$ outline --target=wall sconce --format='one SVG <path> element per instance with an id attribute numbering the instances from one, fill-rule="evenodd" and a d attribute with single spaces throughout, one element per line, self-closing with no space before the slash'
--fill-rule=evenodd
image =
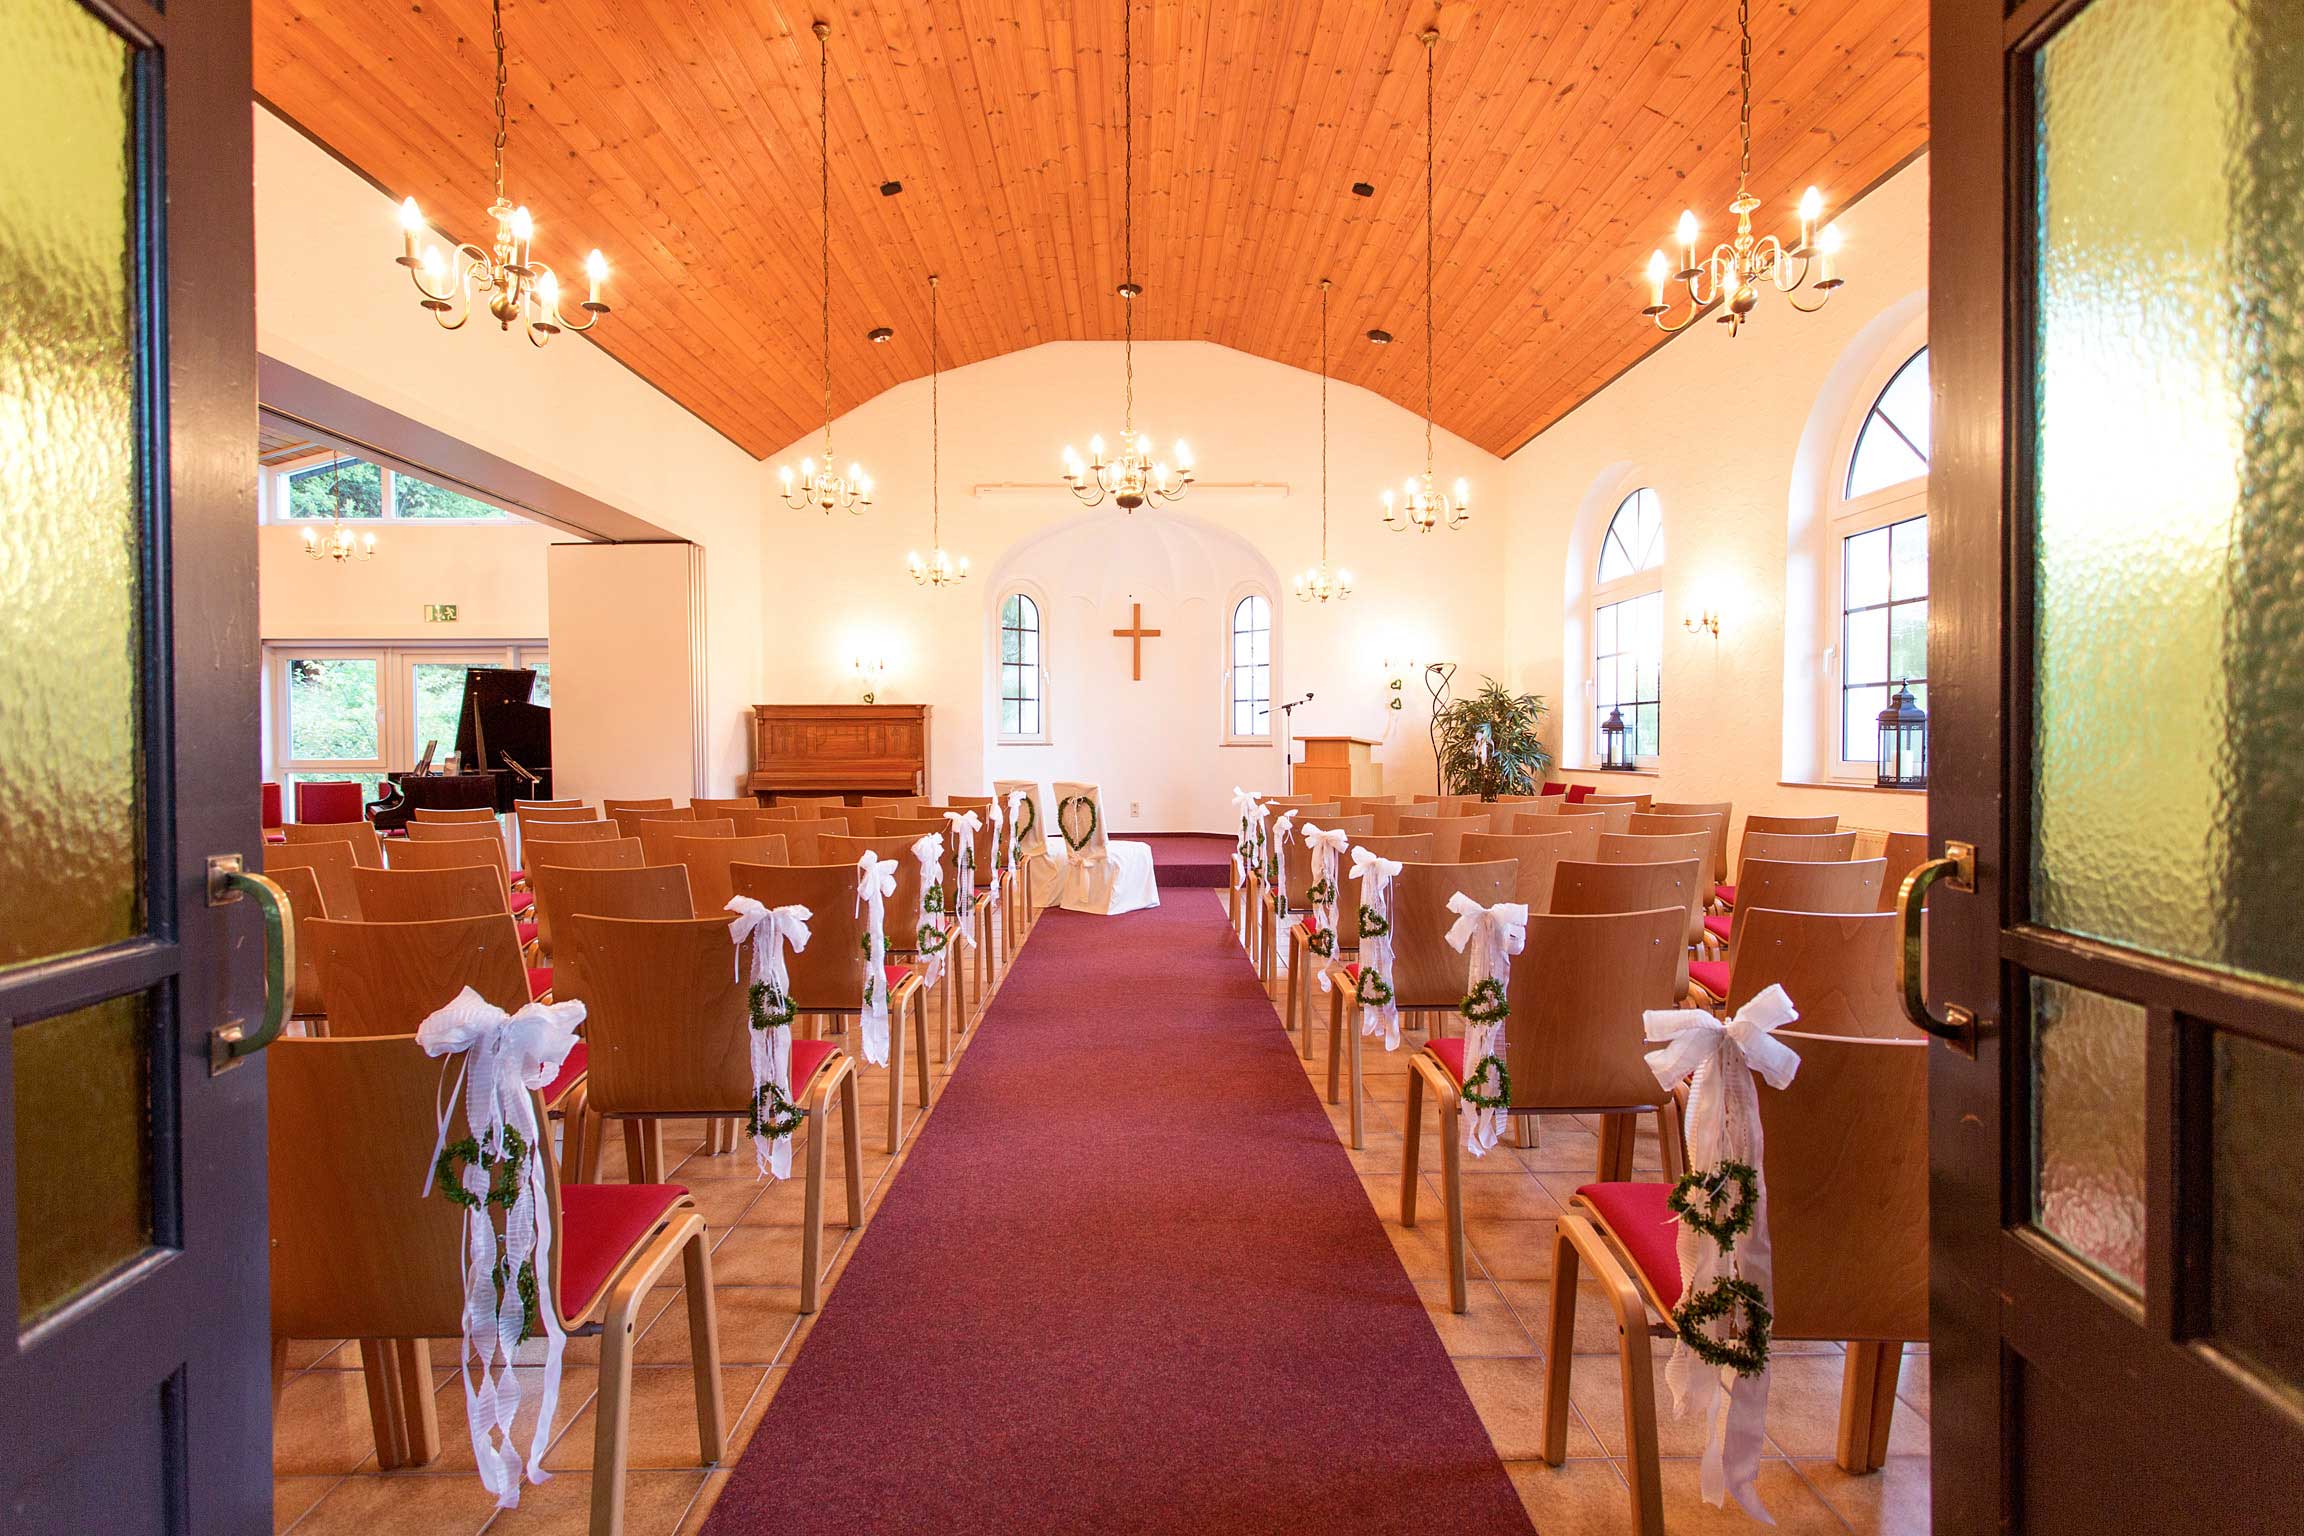
<path id="1" fill-rule="evenodd" d="M 877 694 L 884 678 L 887 665 L 884 657 L 876 655 L 868 657 L 860 655 L 853 660 L 852 669 L 861 687 L 861 702 L 869 705 L 877 703 Z"/>
<path id="2" fill-rule="evenodd" d="M 1709 632 L 1716 642 L 1720 636 L 1720 614 L 1716 608 L 1706 607 L 1697 612 L 1684 617 L 1684 628 L 1692 634 Z"/>

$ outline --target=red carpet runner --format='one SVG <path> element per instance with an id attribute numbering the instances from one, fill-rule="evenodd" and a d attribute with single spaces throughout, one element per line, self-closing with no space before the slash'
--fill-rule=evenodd
<path id="1" fill-rule="evenodd" d="M 1518 1533 L 1530 1531 L 1522 1506 L 1215 899 L 1176 891 L 1161 908 L 1114 919 L 1052 911 L 1041 920 L 710 1516 L 706 1536 L 788 1536 L 792 1531 L 1219 1536 L 1223 1533 Z"/>

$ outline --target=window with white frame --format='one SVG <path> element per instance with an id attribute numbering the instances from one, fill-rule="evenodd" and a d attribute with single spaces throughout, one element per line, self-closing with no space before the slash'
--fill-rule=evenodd
<path id="1" fill-rule="evenodd" d="M 438 741 L 437 762 L 453 751 L 466 671 L 475 668 L 518 666 L 536 671 L 530 702 L 549 704 L 549 655 L 542 642 L 472 647 L 396 647 L 334 641 L 308 644 L 277 641 L 264 647 L 268 713 L 267 774 L 287 785 L 290 806 L 295 782 L 372 780 L 413 766 L 428 741 Z"/>
<path id="2" fill-rule="evenodd" d="M 348 455 L 323 452 L 265 468 L 262 503 L 267 521 L 289 523 L 317 519 L 453 522 L 505 522 L 514 516 L 504 508 L 420 477 Z"/>
<path id="3" fill-rule="evenodd" d="M 1272 610 L 1269 598 L 1261 592 L 1248 592 L 1232 604 L 1229 631 L 1226 734 L 1227 741 L 1268 743 L 1272 736 Z"/>
<path id="4" fill-rule="evenodd" d="M 1838 558 L 1831 562 L 1838 620 L 1829 732 L 1837 776 L 1870 778 L 1877 767 L 1877 718 L 1898 683 L 1909 685 L 1917 703 L 1926 708 L 1928 601 L 1929 594 L 1926 501 L 1931 439 L 1928 350 L 1924 345 L 1902 361 L 1872 401 L 1855 431 L 1829 533 Z"/>
<path id="5" fill-rule="evenodd" d="M 1591 747 L 1594 764 L 1601 758 L 1602 727 L 1613 711 L 1621 716 L 1629 752 L 1635 762 L 1653 762 L 1660 754 L 1661 656 L 1663 633 L 1662 577 L 1665 546 L 1660 502 L 1653 488 L 1639 487 L 1622 498 L 1605 531 L 1596 570 L 1591 609 L 1592 667 L 1590 694 L 1592 702 Z"/>
<path id="6" fill-rule="evenodd" d="M 1012 744 L 1040 744 L 1048 741 L 1045 701 L 1046 668 L 1041 610 L 1034 597 L 1022 591 L 1011 591 L 1000 605 L 1000 741 Z"/>

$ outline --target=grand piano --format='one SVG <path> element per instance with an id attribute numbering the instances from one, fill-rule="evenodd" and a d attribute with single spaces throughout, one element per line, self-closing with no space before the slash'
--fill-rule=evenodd
<path id="1" fill-rule="evenodd" d="M 468 668 L 454 747 L 463 771 L 453 774 L 413 771 L 386 775 L 393 792 L 369 807 L 370 818 L 381 831 L 403 827 L 416 809 L 468 809 L 486 807 L 507 814 L 516 800 L 547 799 L 552 795 L 550 707 L 529 703 L 536 675 L 532 669 L 510 668 Z"/>

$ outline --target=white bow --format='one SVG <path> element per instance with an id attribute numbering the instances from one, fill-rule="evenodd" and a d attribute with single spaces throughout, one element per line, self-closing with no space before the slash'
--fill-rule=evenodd
<path id="1" fill-rule="evenodd" d="M 1329 955 L 1322 958 L 1333 958 L 1340 947 L 1338 916 L 1338 886 L 1342 861 L 1350 846 L 1348 833 L 1339 829 L 1326 830 L 1307 824 L 1300 835 L 1310 851 L 1314 893 L 1325 898 L 1313 901 L 1313 925 L 1315 936 L 1325 932 L 1329 937 Z M 1323 992 L 1332 989 L 1325 966 L 1314 965 Z"/>
<path id="2" fill-rule="evenodd" d="M 1316 870 L 1324 850 L 1330 860 L 1339 861 L 1350 851 L 1350 833 L 1341 829 L 1322 829 L 1308 823 L 1300 834 L 1303 841 L 1313 852 Z"/>
<path id="3" fill-rule="evenodd" d="M 990 842 L 993 854 L 993 868 L 995 872 L 1004 871 L 1010 867 L 1011 852 L 1005 834 L 1006 821 L 1000 799 L 996 794 L 984 808 L 984 815 L 990 831 Z"/>
<path id="4" fill-rule="evenodd" d="M 1465 892 L 1452 893 L 1447 908 L 1458 915 L 1445 937 L 1450 946 L 1468 957 L 1467 1008 L 1477 999 L 1493 1000 L 1500 1008 L 1510 980 L 1510 960 L 1525 949 L 1528 912 L 1526 904 L 1509 902 L 1484 905 Z M 1482 1079 L 1489 1057 L 1502 1064 L 1507 1061 L 1506 1018 L 1476 1019 L 1467 1014 L 1465 1028 L 1466 1087 Z M 1508 1116 L 1508 1104 L 1483 1105 L 1460 1095 L 1459 1108 L 1466 1150 L 1479 1157 L 1498 1144 Z M 1507 1079 L 1499 1072 L 1485 1092 L 1496 1093 Z M 1483 983 L 1495 983 L 1483 996 Z"/>
<path id="5" fill-rule="evenodd" d="M 898 868 L 893 860 L 883 859 L 868 848 L 858 859 L 857 909 L 867 911 L 867 957 L 869 968 L 864 985 L 860 1040 L 865 1061 L 874 1066 L 886 1066 L 889 1056 L 888 986 L 886 977 L 885 902 L 894 893 Z"/>
<path id="6" fill-rule="evenodd" d="M 429 1056 L 461 1054 L 466 1127 L 480 1155 L 464 1157 L 457 1185 L 471 1200 L 465 1215 L 463 1336 L 460 1357 L 470 1433 L 480 1477 L 501 1508 L 517 1507 L 523 1471 L 533 1483 L 547 1480 L 542 1464 L 556 1413 L 565 1336 L 551 1286 L 553 1233 L 534 1093 L 552 1083 L 577 1041 L 576 1027 L 586 1016 L 582 1002 L 531 1003 L 508 1015 L 468 987 L 417 1025 L 416 1040 Z M 512 1434 L 522 1395 L 512 1358 L 525 1333 L 529 1297 L 547 1342 L 537 1422 L 525 1463 Z M 488 1199 L 496 1177 L 490 1165 L 507 1162 L 517 1136 L 521 1153 L 508 1173 L 515 1201 L 505 1215 L 500 1247 Z M 424 1188 L 432 1190 L 449 1143 L 455 1089 L 450 1089 Z M 507 1283 L 496 1283 L 500 1263 Z M 530 1278 L 525 1297 L 519 1278 Z"/>
<path id="7" fill-rule="evenodd" d="M 1364 1035 L 1382 1035 L 1387 1052 L 1397 1050 L 1400 1038 L 1397 1001 L 1391 994 L 1393 962 L 1390 885 L 1404 867 L 1400 861 L 1387 859 L 1360 845 L 1351 849 L 1352 877 L 1359 882 L 1360 905 L 1377 915 L 1382 930 L 1374 935 L 1361 931 L 1358 949 L 1363 979 L 1373 970 L 1382 985 L 1382 1002 L 1362 1007 L 1362 1030 Z"/>
<path id="8" fill-rule="evenodd" d="M 1025 835 L 1024 812 L 1033 792 L 1030 788 L 1020 788 L 1009 791 L 1007 803 L 1009 825 L 1012 839 L 1012 855 L 1020 856 L 1028 852 L 1040 852 L 1040 847 L 1026 848 L 1023 841 Z M 1044 832 L 1035 816 L 1030 830 L 1044 847 Z"/>
<path id="9" fill-rule="evenodd" d="M 920 905 L 913 945 L 919 952 L 926 970 L 925 984 L 931 988 L 940 981 L 944 970 L 944 948 L 946 929 L 940 913 L 929 909 L 930 893 L 942 885 L 942 857 L 945 845 L 941 834 L 923 834 L 909 848 L 920 867 Z M 947 890 L 942 897 L 944 911 L 948 912 L 955 897 Z M 934 948 L 929 947 L 933 936 Z"/>
<path id="10" fill-rule="evenodd" d="M 1237 786 L 1233 792 L 1233 804 L 1242 821 L 1242 835 L 1233 860 L 1233 885 L 1238 886 L 1246 884 L 1249 876 L 1262 868 L 1264 825 L 1267 811 L 1257 796 Z"/>
<path id="11" fill-rule="evenodd" d="M 810 939 L 811 909 L 797 904 L 770 908 L 752 897 L 736 896 L 727 903 L 727 911 L 737 914 L 730 931 L 740 959 L 749 939 L 752 964 L 749 985 L 766 989 L 761 1002 L 773 1018 L 775 1011 L 794 1009 L 785 952 L 787 945 L 795 953 L 804 951 Z M 790 1022 L 763 1023 L 755 1012 L 748 1031 L 754 1095 L 753 1120 L 759 1121 L 765 1089 L 772 1084 L 778 1096 L 789 1103 L 792 1086 L 790 1070 Z M 792 1138 L 789 1132 L 772 1136 L 757 1131 L 753 1137 L 759 1169 L 778 1181 L 790 1177 Z"/>
<path id="12" fill-rule="evenodd" d="M 966 947 L 975 948 L 974 933 L 965 919 L 975 896 L 974 839 L 984 823 L 973 811 L 946 811 L 945 817 L 952 829 L 961 889 L 955 901 L 946 902 Z"/>
<path id="13" fill-rule="evenodd" d="M 1793 1081 L 1800 1058 L 1772 1032 L 1798 1019 L 1798 1011 L 1780 986 L 1770 985 L 1724 1023 L 1701 1009 L 1656 1010 L 1644 1014 L 1645 1037 L 1660 1044 L 1644 1060 L 1666 1090 L 1689 1081 L 1686 1127 L 1688 1167 L 1698 1175 L 1734 1161 L 1755 1170 L 1753 1222 L 1725 1254 L 1717 1242 L 1683 1222 L 1677 1248 L 1684 1298 L 1694 1296 L 1729 1274 L 1758 1288 L 1764 1305 L 1773 1306 L 1772 1258 L 1761 1127 L 1754 1073 L 1780 1091 Z M 1751 1517 L 1772 1524 L 1756 1490 L 1769 1382 L 1768 1368 L 1743 1376 L 1730 1366 L 1708 1371 L 1683 1341 L 1677 1343 L 1666 1374 L 1678 1415 L 1702 1407 L 1709 1419 L 1700 1475 L 1701 1494 L 1718 1508 L 1731 1493 Z"/>

